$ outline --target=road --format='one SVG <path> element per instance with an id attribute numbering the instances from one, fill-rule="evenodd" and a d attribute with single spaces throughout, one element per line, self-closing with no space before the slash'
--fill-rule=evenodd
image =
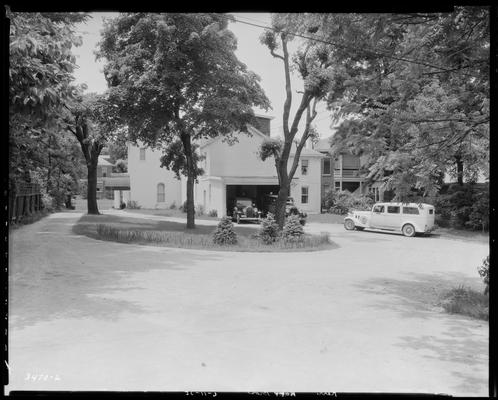
<path id="1" fill-rule="evenodd" d="M 443 313 L 434 302 L 439 291 L 462 284 L 481 290 L 482 285 L 476 269 L 489 250 L 484 243 L 423 237 L 409 238 L 394 234 L 347 231 L 340 225 L 310 224 L 305 228 L 312 232 L 327 231 L 337 246 L 328 251 L 295 253 L 239 253 L 174 249 L 99 241 L 73 234 L 71 228 L 82 214 L 75 212 L 53 214 L 31 225 L 14 230 L 10 236 L 9 273 L 9 346 L 10 390 L 98 390 L 356 392 L 379 392 L 443 393 L 462 396 L 488 396 L 488 322 Z"/>

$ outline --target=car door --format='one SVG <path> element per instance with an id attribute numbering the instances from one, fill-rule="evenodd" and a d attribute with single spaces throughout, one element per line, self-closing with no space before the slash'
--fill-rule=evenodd
<path id="1" fill-rule="evenodd" d="M 387 205 L 386 209 L 385 222 L 385 228 L 392 229 L 401 229 L 401 207 L 398 205 Z"/>
<path id="2" fill-rule="evenodd" d="M 375 205 L 372 210 L 372 212 L 370 220 L 370 227 L 373 228 L 384 228 L 385 226 L 385 205 L 382 205 L 378 204 L 380 205 Z"/>

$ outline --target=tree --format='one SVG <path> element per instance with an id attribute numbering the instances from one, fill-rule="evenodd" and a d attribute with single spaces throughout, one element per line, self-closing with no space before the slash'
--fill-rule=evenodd
<path id="1" fill-rule="evenodd" d="M 341 82 L 342 90 L 329 93 L 328 100 L 329 108 L 340 107 L 343 113 L 355 116 L 342 124 L 332 140 L 333 149 L 337 152 L 346 150 L 366 157 L 371 179 L 384 180 L 386 189 L 395 189 L 397 199 L 411 198 L 417 188 L 422 195 L 434 194 L 445 172 L 452 174 L 462 185 L 464 177 L 471 181 L 475 179 L 479 170 L 488 170 L 489 162 L 489 12 L 486 7 L 457 7 L 453 13 L 425 14 L 366 14 L 312 15 L 307 17 L 316 25 L 316 35 L 330 43 L 329 50 L 337 65 L 344 69 L 346 79 Z"/>
<path id="2" fill-rule="evenodd" d="M 98 95 L 93 93 L 82 95 L 81 93 L 67 108 L 67 112 L 65 117 L 66 129 L 73 134 L 79 143 L 82 152 L 86 162 L 87 172 L 87 210 L 88 214 L 100 214 L 98 208 L 96 193 L 97 193 L 97 170 L 98 158 L 107 141 L 114 135 L 122 135 L 125 129 L 119 124 L 119 120 L 115 115 L 115 110 L 109 102 L 106 94 L 102 95 Z"/>
<path id="3" fill-rule="evenodd" d="M 236 140 L 235 132 L 247 132 L 247 124 L 255 121 L 252 105 L 268 109 L 269 103 L 258 83 L 260 79 L 235 57 L 236 39 L 227 28 L 229 17 L 213 13 L 197 14 L 139 14 L 124 14 L 106 23 L 102 35 L 98 57 L 107 59 L 104 70 L 109 87 L 109 99 L 117 108 L 123 121 L 128 125 L 130 140 L 166 151 L 164 166 L 170 169 L 177 165 L 179 171 L 187 177 L 187 228 L 195 228 L 193 192 L 194 183 L 200 171 L 196 163 L 194 143 L 203 138 L 222 136 L 228 141 Z"/>
<path id="4" fill-rule="evenodd" d="M 261 42 L 267 46 L 272 56 L 282 61 L 284 70 L 286 98 L 282 117 L 284 139 L 280 140 L 270 139 L 263 142 L 260 153 L 263 161 L 270 156 L 274 158 L 279 184 L 279 190 L 275 207 L 275 219 L 281 229 L 285 224 L 285 207 L 290 191 L 290 184 L 299 164 L 300 155 L 308 139 L 313 137 L 316 133 L 311 124 L 317 114 L 316 109 L 317 103 L 324 98 L 331 89 L 335 72 L 332 68 L 333 64 L 325 46 L 310 42 L 300 49 L 291 57 L 288 48 L 288 43 L 294 39 L 292 32 L 296 31 L 297 27 L 303 20 L 298 14 L 273 14 L 272 19 L 272 29 L 265 31 L 260 38 Z M 291 70 L 294 66 L 304 82 L 304 88 L 299 105 L 292 120 L 290 116 L 292 101 Z M 295 144 L 295 152 L 292 164 L 288 170 L 288 159 Z M 304 116 L 304 128 L 300 131 L 299 126 Z M 300 138 L 295 140 L 299 132 L 301 133 Z M 281 48 L 281 53 L 276 52 Z"/>
<path id="5" fill-rule="evenodd" d="M 44 191 L 53 192 L 53 174 L 69 174 L 75 182 L 78 174 L 73 161 L 78 156 L 71 152 L 73 145 L 61 136 L 60 117 L 61 109 L 65 102 L 73 96 L 75 89 L 71 84 L 73 79 L 72 72 L 76 65 L 75 58 L 71 52 L 72 47 L 81 44 L 81 38 L 74 33 L 74 24 L 86 20 L 88 13 L 27 13 L 11 12 L 7 6 L 7 16 L 10 20 L 9 67 L 9 187 L 11 191 L 15 191 L 18 182 L 30 182 L 34 180 L 41 184 Z"/>

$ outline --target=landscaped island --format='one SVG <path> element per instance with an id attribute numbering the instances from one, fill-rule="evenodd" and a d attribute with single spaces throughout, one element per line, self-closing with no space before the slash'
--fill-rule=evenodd
<path id="1" fill-rule="evenodd" d="M 195 229 L 186 229 L 185 223 L 132 218 L 110 215 L 84 215 L 73 228 L 74 233 L 98 239 L 128 243 L 163 246 L 167 247 L 224 251 L 249 252 L 268 252 L 311 251 L 328 250 L 337 247 L 334 243 L 330 241 L 326 233 L 316 234 L 304 234 L 301 241 L 292 242 L 279 238 L 272 243 L 266 244 L 258 236 L 258 229 L 254 226 L 233 226 L 237 236 L 237 243 L 220 245 L 213 242 L 213 234 L 216 229 L 216 225 L 197 225 Z"/>

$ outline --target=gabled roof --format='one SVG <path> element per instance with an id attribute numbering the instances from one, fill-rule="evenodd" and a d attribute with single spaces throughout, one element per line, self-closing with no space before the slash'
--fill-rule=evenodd
<path id="1" fill-rule="evenodd" d="M 113 164 L 108 161 L 109 157 L 110 156 L 103 155 L 99 155 L 98 160 L 97 166 L 114 166 L 114 164 Z"/>
<path id="2" fill-rule="evenodd" d="M 249 132 L 254 135 L 258 135 L 262 137 L 263 138 L 268 138 L 268 136 L 264 134 L 260 131 L 252 126 L 253 125 L 248 124 L 247 127 Z M 203 143 L 200 144 L 200 148 L 203 148 L 217 141 L 222 139 L 222 136 L 217 136 L 217 137 L 209 139 Z"/>

